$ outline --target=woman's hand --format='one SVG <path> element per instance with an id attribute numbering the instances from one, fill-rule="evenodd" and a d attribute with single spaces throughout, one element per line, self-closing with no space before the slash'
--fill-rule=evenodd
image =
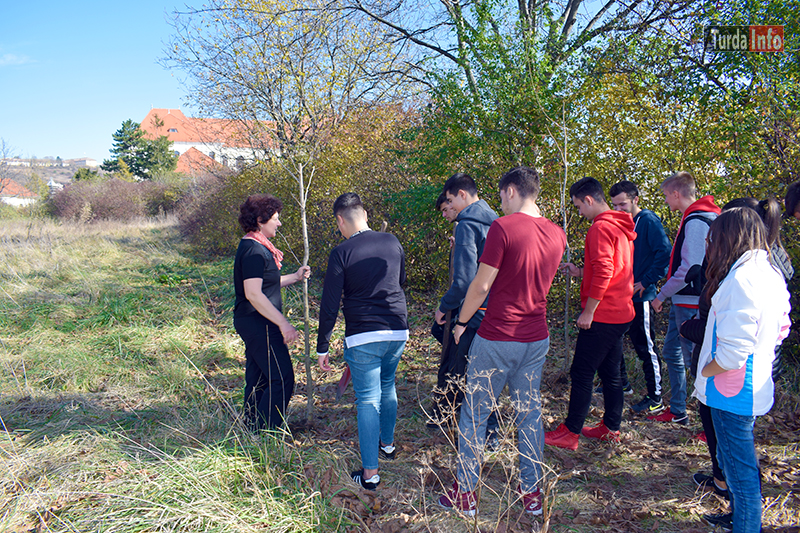
<path id="1" fill-rule="evenodd" d="M 297 270 L 295 274 L 296 278 L 296 283 L 304 279 L 308 279 L 311 275 L 311 271 L 310 266 L 302 266 Z"/>
<path id="2" fill-rule="evenodd" d="M 288 345 L 293 344 L 298 341 L 300 336 L 296 329 L 287 321 L 284 325 L 280 327 L 281 335 L 282 333 L 284 343 Z"/>

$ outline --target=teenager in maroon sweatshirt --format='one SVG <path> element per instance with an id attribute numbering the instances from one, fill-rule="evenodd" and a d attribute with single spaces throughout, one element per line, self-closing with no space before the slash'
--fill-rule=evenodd
<path id="1" fill-rule="evenodd" d="M 611 210 L 606 202 L 602 187 L 594 178 L 586 177 L 573 184 L 570 189 L 570 195 L 580 214 L 592 222 L 585 239 L 584 267 L 580 268 L 571 263 L 564 264 L 562 269 L 570 275 L 581 278 L 581 303 L 583 310 L 577 321 L 579 331 L 570 375 L 572 380 L 568 416 L 556 430 L 544 433 L 546 444 L 575 450 L 578 446 L 579 435 L 604 440 L 618 440 L 623 408 L 623 393 L 620 375 L 620 363 L 622 356 L 622 339 L 635 315 L 632 299 L 633 293 L 633 242 L 635 238 L 634 223 L 630 214 Z M 603 383 L 605 410 L 603 419 L 597 426 L 582 428 L 590 407 L 595 373 L 599 375 Z"/>

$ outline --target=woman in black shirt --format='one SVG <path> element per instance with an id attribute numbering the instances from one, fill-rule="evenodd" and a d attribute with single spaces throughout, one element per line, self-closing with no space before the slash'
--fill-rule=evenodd
<path id="1" fill-rule="evenodd" d="M 286 409 L 294 389 L 294 373 L 287 345 L 298 340 L 299 334 L 282 314 L 281 288 L 290 285 L 310 276 L 310 267 L 302 266 L 295 273 L 282 276 L 280 270 L 283 255 L 268 239 L 273 238 L 281 224 L 278 217 L 283 205 L 280 200 L 269 194 L 251 195 L 240 208 L 239 224 L 246 234 L 240 242 L 234 261 L 234 285 L 236 297 L 234 312 L 234 327 L 244 341 L 246 359 L 244 413 L 248 424 L 255 430 L 276 428 L 283 423 Z"/>

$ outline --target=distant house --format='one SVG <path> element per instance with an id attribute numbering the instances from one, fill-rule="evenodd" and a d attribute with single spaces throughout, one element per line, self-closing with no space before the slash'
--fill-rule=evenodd
<path id="1" fill-rule="evenodd" d="M 30 167 L 31 165 L 30 160 L 25 160 L 18 158 L 8 158 L 6 159 L 1 159 L 0 163 L 10 167 Z"/>
<path id="2" fill-rule="evenodd" d="M 151 109 L 140 125 L 147 138 L 154 139 L 160 136 L 166 136 L 173 144 L 173 148 L 179 156 L 178 171 L 195 174 L 200 171 L 226 167 L 238 169 L 262 156 L 265 151 L 272 152 L 268 142 L 253 141 L 247 128 L 238 122 L 220 119 L 207 119 L 187 117 L 178 109 Z"/>
<path id="3" fill-rule="evenodd" d="M 51 178 L 48 182 L 47 185 L 49 189 L 51 195 L 54 194 L 59 191 L 64 189 L 64 185 L 55 181 Z"/>
<path id="4" fill-rule="evenodd" d="M 0 178 L 0 202 L 2 202 L 17 207 L 25 206 L 34 202 L 38 199 L 37 195 L 9 178 Z"/>
<path id="5" fill-rule="evenodd" d="M 73 159 L 64 160 L 63 163 L 65 165 L 80 167 L 96 168 L 101 165 L 95 160 L 90 158 L 77 158 Z"/>

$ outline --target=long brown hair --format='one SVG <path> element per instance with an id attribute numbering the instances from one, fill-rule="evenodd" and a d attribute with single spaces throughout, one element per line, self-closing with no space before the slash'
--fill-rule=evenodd
<path id="1" fill-rule="evenodd" d="M 779 246 L 781 245 L 780 238 L 780 234 L 781 212 L 780 205 L 774 197 L 759 201 L 751 197 L 744 197 L 732 200 L 725 204 L 722 209 L 724 211 L 734 207 L 747 207 L 753 209 L 758 213 L 766 227 L 768 248 L 770 248 L 777 242 Z"/>
<path id="2" fill-rule="evenodd" d="M 747 251 L 761 249 L 769 251 L 766 227 L 755 210 L 745 207 L 735 207 L 722 212 L 711 225 L 707 239 L 708 245 L 706 252 L 708 263 L 706 272 L 709 298 L 715 293 L 735 262 Z"/>

